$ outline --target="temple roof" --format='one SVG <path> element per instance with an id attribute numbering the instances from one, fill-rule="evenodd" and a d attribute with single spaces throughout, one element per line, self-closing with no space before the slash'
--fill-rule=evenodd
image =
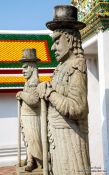
<path id="1" fill-rule="evenodd" d="M 51 78 L 53 71 L 57 64 L 53 52 L 50 50 L 52 42 L 52 37 L 51 39 L 50 35 L 44 34 L 24 34 L 18 33 L 20 34 L 13 34 L 15 33 L 9 34 L 8 32 L 4 34 L 0 34 L 0 92 L 3 92 L 3 90 L 16 89 L 22 88 L 24 84 L 24 78 L 22 74 L 22 66 L 20 62 L 18 61 L 21 59 L 22 55 L 22 50 L 26 48 L 35 48 L 37 52 L 37 56 L 41 61 L 41 62 L 37 64 L 39 72 L 39 77 L 40 81 L 49 81 Z"/>
<path id="2" fill-rule="evenodd" d="M 100 31 L 101 30 L 103 31 L 108 29 L 109 27 L 109 0 L 73 0 L 70 2 L 78 8 L 78 19 L 83 22 L 86 23 L 86 27 L 81 31 L 82 39 L 85 40 L 88 38 L 89 38 Z"/>

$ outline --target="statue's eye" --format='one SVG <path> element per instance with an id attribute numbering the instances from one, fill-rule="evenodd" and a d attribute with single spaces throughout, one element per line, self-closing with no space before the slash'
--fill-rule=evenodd
<path id="1" fill-rule="evenodd" d="M 23 69 L 27 70 L 29 68 L 27 67 L 23 67 Z"/>
<path id="2" fill-rule="evenodd" d="M 59 40 L 57 40 L 54 42 L 58 45 L 59 44 Z"/>

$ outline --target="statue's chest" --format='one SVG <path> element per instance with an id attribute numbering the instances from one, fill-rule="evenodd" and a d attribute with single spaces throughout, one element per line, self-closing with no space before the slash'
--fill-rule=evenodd
<path id="1" fill-rule="evenodd" d="M 52 80 L 51 84 L 52 83 L 53 90 L 54 88 L 58 93 L 66 95 L 65 94 L 67 95 L 68 87 L 68 86 L 70 82 L 68 81 L 70 81 L 69 77 L 70 79 L 68 72 L 69 71 L 65 68 L 61 68 L 61 69 L 56 70 L 54 73 Z"/>
<path id="2" fill-rule="evenodd" d="M 67 72 L 65 68 L 65 70 L 63 69 L 61 70 L 60 70 L 54 73 L 53 78 L 53 80 L 51 80 L 57 84 L 67 84 L 69 79 L 68 73 Z"/>
<path id="3" fill-rule="evenodd" d="M 32 91 L 32 89 L 29 85 L 25 84 L 23 91 L 26 92 L 31 93 Z"/>

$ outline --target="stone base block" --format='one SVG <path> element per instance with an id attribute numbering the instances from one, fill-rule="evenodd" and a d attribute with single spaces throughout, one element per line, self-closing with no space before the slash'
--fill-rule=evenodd
<path id="1" fill-rule="evenodd" d="M 95 172 L 97 173 L 93 172 L 92 171 L 91 175 L 109 175 L 107 173 L 103 172 Z"/>
<path id="2" fill-rule="evenodd" d="M 35 169 L 31 172 L 29 172 L 25 171 L 25 166 L 21 167 L 16 167 L 16 169 L 17 175 L 43 175 L 43 169 Z"/>

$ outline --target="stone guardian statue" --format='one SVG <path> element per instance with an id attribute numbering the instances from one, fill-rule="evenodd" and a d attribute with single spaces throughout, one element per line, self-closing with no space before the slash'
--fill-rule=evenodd
<path id="1" fill-rule="evenodd" d="M 42 166 L 42 148 L 41 137 L 40 118 L 40 101 L 39 96 L 37 91 L 37 87 L 39 82 L 38 75 L 38 71 L 36 67 L 37 60 L 38 61 L 39 61 L 37 57 L 36 59 L 36 50 L 34 49 L 24 49 L 23 52 L 23 56 L 20 61 L 22 62 L 23 74 L 26 80 L 23 91 L 18 92 L 16 96 L 17 98 L 17 99 L 21 100 L 21 123 L 22 131 L 24 138 L 25 143 L 27 150 L 27 164 L 25 168 L 25 170 L 30 172 L 34 169 L 40 167 L 38 166 Z"/>
<path id="2" fill-rule="evenodd" d="M 39 96 L 45 99 L 48 106 L 48 130 L 49 148 L 51 168 L 49 171 L 50 174 L 57 175 L 90 175 L 90 161 L 89 157 L 88 134 L 88 113 L 87 90 L 87 74 L 86 61 L 84 57 L 81 41 L 81 36 L 79 30 L 84 28 L 85 24 L 81 22 L 77 21 L 77 8 L 73 6 L 69 5 L 61 5 L 55 7 L 54 20 L 46 23 L 47 28 L 53 31 L 53 44 L 51 50 L 53 50 L 56 58 L 59 63 L 54 72 L 51 82 L 44 82 L 39 84 L 38 87 Z"/>

